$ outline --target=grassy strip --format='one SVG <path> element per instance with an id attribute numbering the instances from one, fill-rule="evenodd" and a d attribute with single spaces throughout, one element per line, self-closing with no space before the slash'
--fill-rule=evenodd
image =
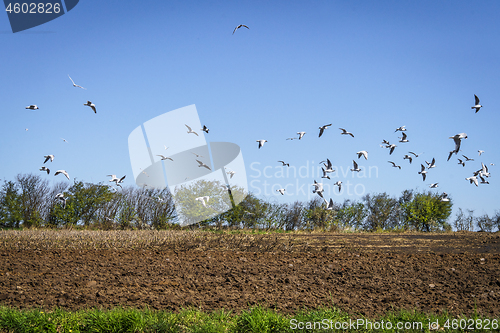
<path id="1" fill-rule="evenodd" d="M 19 310 L 0 306 L 0 332 L 68 332 L 73 333 L 84 332 L 238 332 L 270 333 L 275 332 L 473 332 L 500 332 L 498 319 L 485 317 L 477 315 L 470 317 L 453 318 L 445 314 L 439 315 L 404 310 L 389 313 L 379 318 L 354 317 L 336 308 L 324 308 L 313 310 L 304 310 L 294 315 L 286 315 L 261 307 L 256 307 L 238 314 L 223 310 L 208 313 L 195 309 L 186 309 L 177 313 L 144 309 L 143 310 L 118 308 L 111 310 L 92 309 L 74 312 L 57 309 L 47 313 L 39 309 Z M 429 323 L 439 322 L 439 328 L 431 327 Z M 449 328 L 442 327 L 449 319 Z M 488 330 L 483 328 L 489 322 Z M 453 330 L 454 320 L 457 328 Z M 398 324 L 403 326 L 397 330 Z M 341 328 L 342 324 L 347 327 Z"/>

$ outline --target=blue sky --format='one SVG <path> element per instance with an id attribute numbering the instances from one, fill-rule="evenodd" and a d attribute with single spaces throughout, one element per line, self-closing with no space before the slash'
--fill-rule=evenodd
<path id="1" fill-rule="evenodd" d="M 242 150 L 250 191 L 267 200 L 289 202 L 311 198 L 313 180 L 321 181 L 317 169 L 319 161 L 329 158 L 337 170 L 337 177 L 323 181 L 332 189 L 324 194 L 339 202 L 359 199 L 363 194 L 386 192 L 397 197 L 405 189 L 428 190 L 430 183 L 439 182 L 438 192 L 448 192 L 454 203 L 454 213 L 458 207 L 492 215 L 499 207 L 496 168 L 500 168 L 499 141 L 495 134 L 499 122 L 500 24 L 497 18 L 500 7 L 499 1 L 376 1 L 216 1 L 144 1 L 138 2 L 82 0 L 73 10 L 57 19 L 24 32 L 12 34 L 6 13 L 0 16 L 2 110 L 0 154 L 2 158 L 0 178 L 11 180 L 19 173 L 38 173 L 46 154 L 57 156 L 47 167 L 67 170 L 72 179 L 108 183 L 108 174 L 127 175 L 124 185 L 134 185 L 128 147 L 128 136 L 137 126 L 168 111 L 195 104 L 202 124 L 210 128 L 206 141 L 236 143 Z M 449 137 L 462 132 L 468 133 L 460 153 L 476 160 L 459 166 L 455 155 L 447 162 L 448 153 L 455 146 Z M 471 186 L 465 179 L 481 167 L 481 161 L 491 169 L 490 185 Z M 437 166 L 430 171 L 425 183 L 418 173 L 421 164 L 434 158 Z M 395 128 L 406 125 L 409 143 L 399 143 Z M 361 168 L 372 172 L 352 176 L 352 159 L 358 159 Z M 393 154 L 379 146 L 384 138 L 398 145 Z M 423 154 L 410 165 L 403 157 L 409 151 Z M 484 106 L 477 114 L 472 109 L 475 93 Z M 308 132 L 302 140 L 286 141 L 298 131 Z M 338 180 L 344 181 L 345 190 L 339 194 L 332 184 Z M 329 123 L 333 125 L 318 139 L 318 127 Z M 97 115 L 83 105 L 88 99 L 96 104 Z M 369 151 L 368 162 L 357 158 L 356 151 Z M 292 165 L 289 176 L 277 160 L 284 160 Z M 355 138 L 340 135 L 340 126 L 355 134 Z M 86 89 L 82 90 L 72 86 L 67 74 Z M 269 140 L 262 149 L 257 149 L 259 138 Z M 53 182 L 66 180 L 52 174 L 46 178 Z M 248 25 L 249 30 L 242 28 L 232 35 L 233 29 L 240 24 Z M 41 108 L 35 112 L 24 108 L 34 103 Z M 390 167 L 389 160 L 402 166 L 401 170 Z M 284 197 L 274 190 L 286 186 Z M 480 149 L 486 151 L 480 158 L 476 151 Z"/>

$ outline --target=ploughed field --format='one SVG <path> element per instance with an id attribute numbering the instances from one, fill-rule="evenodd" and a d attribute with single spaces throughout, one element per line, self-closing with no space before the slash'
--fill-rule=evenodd
<path id="1" fill-rule="evenodd" d="M 478 313 L 495 317 L 500 316 L 500 234 L 481 233 L 391 234 L 338 233 L 286 234 L 220 234 L 192 231 L 0 231 L 0 304 L 20 308 L 42 307 L 46 309 L 57 307 L 73 310 L 92 307 L 112 308 L 117 306 L 174 310 L 192 306 L 207 311 L 224 308 L 238 312 L 258 304 L 286 313 L 308 308 L 333 305 L 351 313 L 373 316 L 402 308 L 440 313 L 443 309 L 454 315 Z"/>

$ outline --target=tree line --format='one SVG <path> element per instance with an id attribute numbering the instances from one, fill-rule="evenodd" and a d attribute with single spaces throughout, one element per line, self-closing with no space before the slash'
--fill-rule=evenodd
<path id="1" fill-rule="evenodd" d="M 346 230 L 381 231 L 419 231 L 424 232 L 451 231 L 453 226 L 457 231 L 466 230 L 471 231 L 476 230 L 490 232 L 500 230 L 500 211 L 490 218 L 487 214 L 475 217 L 470 209 L 466 213 L 460 208 L 453 222 L 448 223 L 452 210 L 452 200 L 443 201 L 441 193 L 419 192 L 412 190 L 404 190 L 398 198 L 385 193 L 368 194 L 357 200 L 346 200 L 341 203 L 334 203 L 332 210 L 327 210 L 324 202 L 318 195 L 306 202 L 297 201 L 292 203 L 275 203 L 259 198 L 250 193 L 240 202 L 243 195 L 241 189 L 232 189 L 231 198 L 240 196 L 239 202 L 226 212 L 190 226 L 190 228 L 247 228 L 273 230 L 309 230 L 342 231 Z M 75 180 L 71 185 L 66 182 L 61 182 L 51 186 L 48 180 L 33 174 L 18 174 L 13 181 L 4 181 L 0 191 L 0 228 L 47 228 L 80 227 L 100 229 L 158 229 L 179 228 L 179 221 L 172 194 L 166 189 L 128 187 L 118 190 L 103 183 L 95 184 Z M 191 188 L 182 188 L 174 194 L 185 202 L 189 201 L 195 202 L 196 191 Z M 66 200 L 65 206 L 54 197 L 59 193 L 63 193 Z M 224 188 L 223 184 L 214 184 L 214 188 Z"/>

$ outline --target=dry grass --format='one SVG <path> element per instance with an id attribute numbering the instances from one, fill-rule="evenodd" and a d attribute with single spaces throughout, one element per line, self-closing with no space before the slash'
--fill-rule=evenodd
<path id="1" fill-rule="evenodd" d="M 291 236 L 275 234 L 218 234 L 200 231 L 152 231 L 148 230 L 130 231 L 102 231 L 50 230 L 26 230 L 20 231 L 12 230 L 0 231 L 0 249 L 31 250 L 62 249 L 157 249 L 178 251 L 199 250 L 219 250 L 268 252 L 272 251 L 291 251 Z"/>

